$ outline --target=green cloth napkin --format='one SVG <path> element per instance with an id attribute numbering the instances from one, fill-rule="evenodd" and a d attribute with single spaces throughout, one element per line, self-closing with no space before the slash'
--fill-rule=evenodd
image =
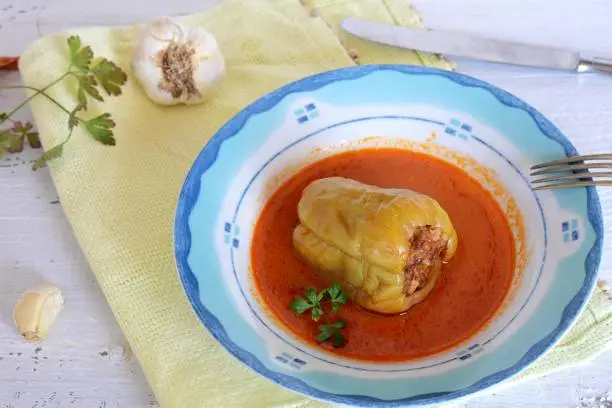
<path id="1" fill-rule="evenodd" d="M 326 0 L 303 4 L 296 0 L 250 0 L 226 2 L 211 11 L 181 18 L 185 24 L 202 25 L 216 36 L 227 61 L 227 77 L 209 102 L 198 106 L 162 107 L 151 102 L 132 77 L 120 98 L 108 98 L 104 104 L 91 103 L 87 114 L 110 112 L 117 123 L 115 131 L 118 146 L 111 148 L 99 145 L 78 127 L 61 158 L 51 164 L 51 172 L 63 207 L 82 249 L 160 404 L 163 408 L 234 407 L 322 407 L 326 405 L 285 390 L 255 374 L 234 359 L 213 340 L 192 311 L 179 282 L 173 255 L 173 225 L 176 203 L 185 176 L 196 155 L 215 131 L 244 106 L 287 82 L 318 72 L 354 64 L 352 57 L 360 63 L 399 62 L 451 67 L 445 59 L 438 56 L 393 49 L 339 36 L 337 22 L 341 16 L 354 15 L 405 25 L 419 25 L 419 18 L 404 0 Z M 21 60 L 20 68 L 26 85 L 41 88 L 59 76 L 68 66 L 66 37 L 76 33 L 100 55 L 117 62 L 131 78 L 130 59 L 138 27 L 100 28 L 74 30 L 43 38 L 30 45 Z M 528 372 L 537 375 L 587 359 L 602 349 L 612 336 L 610 321 L 612 305 L 597 291 L 586 312 L 564 342 Z M 45 98 L 37 97 L 30 104 L 44 146 L 48 148 L 63 140 L 67 132 L 67 116 Z M 51 88 L 48 92 L 65 106 L 77 106 L 74 84 L 64 81 Z"/>

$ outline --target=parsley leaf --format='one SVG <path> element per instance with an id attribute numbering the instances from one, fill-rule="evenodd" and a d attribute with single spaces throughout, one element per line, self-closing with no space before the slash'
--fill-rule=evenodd
<path id="1" fill-rule="evenodd" d="M 318 299 L 316 290 L 313 288 L 308 288 L 306 291 L 306 296 L 309 301 L 314 305 L 318 303 L 319 301 Z"/>
<path id="2" fill-rule="evenodd" d="M 22 152 L 24 148 L 24 136 L 19 134 L 13 134 L 12 140 L 10 140 L 9 145 L 8 152 L 11 153 L 15 153 Z"/>
<path id="3" fill-rule="evenodd" d="M 29 122 L 23 123 L 20 121 L 14 121 L 12 127 L 3 131 L 4 136 L 2 137 L 5 148 L 9 153 L 15 153 L 22 152 L 24 147 L 24 143 L 26 135 L 33 127 Z"/>
<path id="4" fill-rule="evenodd" d="M 319 326 L 320 333 L 316 338 L 317 342 L 322 343 L 330 339 L 332 342 L 332 346 L 336 348 L 341 347 L 345 344 L 345 340 L 343 336 L 339 331 L 344 328 L 346 322 L 342 319 L 340 319 L 333 323 L 328 324 Z"/>
<path id="5" fill-rule="evenodd" d="M 35 132 L 29 132 L 25 134 L 26 137 L 28 142 L 31 147 L 36 149 L 42 147 L 41 142 L 39 138 L 39 133 L 34 131 Z"/>
<path id="6" fill-rule="evenodd" d="M 333 333 L 332 338 L 332 345 L 334 348 L 338 348 L 344 346 L 345 342 L 345 340 L 344 336 L 337 331 Z"/>
<path id="7" fill-rule="evenodd" d="M 47 162 L 58 158 L 62 155 L 63 151 L 63 143 L 58 145 L 57 145 L 43 153 L 43 155 L 38 159 L 35 162 L 32 169 L 35 171 L 45 166 Z"/>
<path id="8" fill-rule="evenodd" d="M 302 297 L 298 296 L 292 300 L 291 305 L 290 305 L 293 311 L 298 315 L 302 314 L 303 313 L 309 309 L 313 307 L 313 306 Z"/>
<path id="9" fill-rule="evenodd" d="M 12 132 L 10 130 L 6 129 L 7 130 L 0 130 L 0 158 L 1 158 L 7 153 L 8 153 L 10 147 L 12 143 L 12 140 L 14 136 Z"/>
<path id="10" fill-rule="evenodd" d="M 11 128 L 0 130 L 0 148 L 1 152 L 0 157 L 7 153 L 15 153 L 23 151 L 24 146 L 26 139 L 32 148 L 40 148 L 41 146 L 37 131 L 33 131 L 33 125 L 29 122 L 14 121 Z"/>
<path id="11" fill-rule="evenodd" d="M 337 283 L 336 283 L 327 289 L 327 292 L 330 296 L 333 299 L 340 294 L 341 290 L 341 286 Z"/>
<path id="12" fill-rule="evenodd" d="M 11 137 L 12 133 L 11 131 L 7 129 L 2 129 L 4 130 L 0 130 L 0 145 L 4 145 Z"/>
<path id="13" fill-rule="evenodd" d="M 5 122 L 9 117 L 8 113 L 4 112 L 0 112 L 0 124 Z"/>
<path id="14" fill-rule="evenodd" d="M 80 104 L 84 104 L 86 107 L 86 94 L 99 101 L 103 101 L 103 97 L 96 87 L 98 85 L 96 80 L 94 76 L 90 74 L 74 74 L 78 81 L 79 87 L 77 91 L 77 98 Z"/>
<path id="15" fill-rule="evenodd" d="M 113 133 L 111 129 L 115 127 L 115 122 L 111 119 L 111 115 L 108 113 L 103 114 L 88 120 L 84 120 L 82 123 L 90 135 L 96 140 L 105 145 L 115 145 L 116 143 Z"/>
<path id="16" fill-rule="evenodd" d="M 27 139 L 29 145 L 33 148 L 41 148 L 41 143 L 39 137 L 39 133 L 34 130 L 34 126 L 29 122 L 25 122 L 15 121 L 13 129 L 14 133 L 18 134 L 23 140 Z"/>
<path id="17" fill-rule="evenodd" d="M 339 312 L 341 304 L 346 304 L 347 300 L 348 300 L 348 296 L 346 292 L 342 291 L 340 284 L 336 283 L 326 290 L 329 295 L 332 303 L 332 312 L 335 313 Z"/>
<path id="18" fill-rule="evenodd" d="M 313 307 L 311 314 L 311 316 L 314 321 L 318 321 L 320 318 L 324 313 L 324 312 L 321 306 L 317 304 L 317 305 Z"/>
<path id="19" fill-rule="evenodd" d="M 106 59 L 102 59 L 91 68 L 90 72 L 93 74 L 107 94 L 117 96 L 121 94 L 121 86 L 125 84 L 127 80 L 127 76 L 125 72 L 114 63 Z"/>
<path id="20" fill-rule="evenodd" d="M 319 327 L 320 333 L 317 335 L 316 340 L 317 342 L 322 343 L 328 340 L 332 335 L 332 330 L 326 325 L 322 325 L 320 326 Z"/>
<path id="21" fill-rule="evenodd" d="M 317 294 L 317 291 L 313 288 L 309 288 L 305 290 L 306 299 L 300 296 L 296 296 L 291 303 L 291 307 L 296 314 L 300 315 L 306 311 L 311 309 L 311 317 L 314 321 L 318 321 L 324 313 L 324 311 L 320 303 L 320 301 L 322 298 L 321 294 Z"/>
<path id="22" fill-rule="evenodd" d="M 322 290 L 317 296 L 317 299 L 319 302 L 322 301 L 327 293 L 327 291 L 326 290 Z"/>
<path id="23" fill-rule="evenodd" d="M 345 304 L 348 298 L 348 296 L 346 292 L 342 291 L 341 285 L 337 283 L 336 283 L 327 289 L 327 294 L 328 293 L 332 301 L 332 302 Z"/>
<path id="24" fill-rule="evenodd" d="M 23 123 L 20 121 L 14 121 L 13 131 L 18 134 L 24 134 L 33 129 L 33 125 L 31 123 L 27 122 Z"/>
<path id="25" fill-rule="evenodd" d="M 90 46 L 81 47 L 81 42 L 80 37 L 76 36 L 70 36 L 67 41 L 70 52 L 71 66 L 74 67 L 80 71 L 85 72 L 89 71 L 91 62 L 93 58 L 93 52 Z"/>

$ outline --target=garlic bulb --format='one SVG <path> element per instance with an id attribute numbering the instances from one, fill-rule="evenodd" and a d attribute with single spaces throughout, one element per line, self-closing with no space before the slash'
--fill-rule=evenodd
<path id="1" fill-rule="evenodd" d="M 27 341 L 39 341 L 44 339 L 50 326 L 51 326 L 62 309 L 64 301 L 60 289 L 50 284 L 45 284 L 26 291 L 20 298 L 17 303 L 14 310 L 14 320 L 17 328 Z"/>
<path id="2" fill-rule="evenodd" d="M 207 31 L 199 27 L 187 27 L 168 17 L 164 17 L 154 21 L 143 29 L 134 51 L 132 65 L 133 70 L 136 77 L 150 98 L 156 103 L 170 105 L 182 103 L 187 104 L 196 104 L 204 101 L 207 95 L 218 85 L 225 75 L 225 62 L 215 38 Z"/>

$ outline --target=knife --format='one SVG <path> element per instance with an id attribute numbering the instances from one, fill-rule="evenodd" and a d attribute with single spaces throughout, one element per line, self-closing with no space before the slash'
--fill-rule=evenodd
<path id="1" fill-rule="evenodd" d="M 342 29 L 351 34 L 364 39 L 391 46 L 433 53 L 437 53 L 507 64 L 582 72 L 586 72 L 594 70 L 612 73 L 612 59 L 565 49 L 503 41 L 467 33 L 436 30 L 407 28 L 350 17 L 344 19 L 341 23 Z"/>

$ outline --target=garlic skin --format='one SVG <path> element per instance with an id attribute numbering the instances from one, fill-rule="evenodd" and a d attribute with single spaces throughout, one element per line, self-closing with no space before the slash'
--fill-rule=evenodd
<path id="1" fill-rule="evenodd" d="M 14 309 L 14 321 L 17 328 L 26 340 L 36 342 L 43 340 L 46 337 L 48 329 L 52 326 L 63 307 L 64 300 L 60 289 L 53 285 L 49 284 L 43 284 L 43 285 L 27 290 L 20 298 L 17 302 Z"/>
<path id="2" fill-rule="evenodd" d="M 168 17 L 163 17 L 152 22 L 142 29 L 134 50 L 132 64 L 133 72 L 149 97 L 156 103 L 164 105 L 187 104 L 197 104 L 205 101 L 208 94 L 213 91 L 225 76 L 225 61 L 214 36 L 204 29 L 199 27 L 187 27 Z"/>

